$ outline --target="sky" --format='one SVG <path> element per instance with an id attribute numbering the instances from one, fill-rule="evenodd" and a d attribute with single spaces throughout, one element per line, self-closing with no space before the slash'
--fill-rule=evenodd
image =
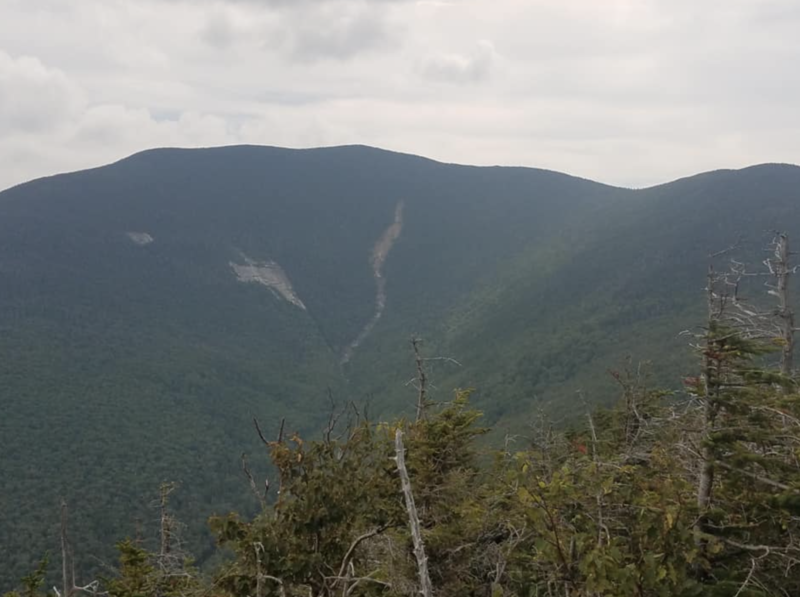
<path id="1" fill-rule="evenodd" d="M 642 187 L 709 170 L 772 162 L 800 163 L 800 0 L 0 0 L 0 189 L 38 177 L 110 163 L 143 149 L 166 146 L 196 147 L 245 143 L 297 147 L 366 144 L 452 162 L 482 165 L 519 165 L 552 169 L 620 186 Z"/>

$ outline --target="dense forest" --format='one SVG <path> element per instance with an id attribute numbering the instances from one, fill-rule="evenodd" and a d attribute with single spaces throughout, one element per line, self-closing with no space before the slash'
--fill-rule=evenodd
<path id="1" fill-rule="evenodd" d="M 619 391 L 607 371 L 634 354 L 636 361 L 653 360 L 652 383 L 673 391 L 693 364 L 680 331 L 703 319 L 702 288 L 706 256 L 743 235 L 734 257 L 741 262 L 760 263 L 765 231 L 780 227 L 800 239 L 800 167 L 776 164 L 713 172 L 643 190 L 621 189 L 551 171 L 527 168 L 461 166 L 360 146 L 300 150 L 243 146 L 192 150 L 150 150 L 101 168 L 35 180 L 0 193 L 0 540 L 0 583 L 4 588 L 36 566 L 37 554 L 59 551 L 56 512 L 63 497 L 70 506 L 70 525 L 80 554 L 110 561 L 115 541 L 152 522 L 158 486 L 167 480 L 178 483 L 169 503 L 185 526 L 182 539 L 202 566 L 218 557 L 206 520 L 213 513 L 237 511 L 249 517 L 258 510 L 241 479 L 240 452 L 255 454 L 260 442 L 249 424 L 255 414 L 273 434 L 284 416 L 290 429 L 310 438 L 325 426 L 329 402 L 366 404 L 373 421 L 414 415 L 408 340 L 413 334 L 425 339 L 425 353 L 450 358 L 428 362 L 431 400 L 446 400 L 450 387 L 474 388 L 470 403 L 482 412 L 488 446 L 508 434 L 526 434 L 528 423 L 543 410 L 562 426 L 586 405 L 612 405 Z M 238 275 L 252 263 L 283 273 L 300 302 L 290 302 L 272 286 L 242 281 Z M 402 226 L 376 280 L 372 255 L 402 206 Z M 386 307 L 356 351 L 348 348 L 375 316 L 377 290 L 382 289 Z M 263 459 L 250 459 L 257 479 L 270 474 Z"/>
<path id="2" fill-rule="evenodd" d="M 795 324 L 790 293 L 793 268 L 786 235 L 776 234 L 763 268 L 750 269 L 724 249 L 712 257 L 725 265 L 708 268 L 706 283 L 706 317 L 681 336 L 694 352 L 693 366 L 679 390 L 661 390 L 651 380 L 659 365 L 630 360 L 608 374 L 618 388 L 618 401 L 608 408 L 582 407 L 583 412 L 564 427 L 553 424 L 546 413 L 532 419 L 524 432 L 486 443 L 482 415 L 470 405 L 470 390 L 456 390 L 451 399 L 434 403 L 430 398 L 430 369 L 439 357 L 426 353 L 426 345 L 414 339 L 416 407 L 413 416 L 388 422 L 373 420 L 358 404 L 333 405 L 321 439 L 304 438 L 281 423 L 272 436 L 256 420 L 254 432 L 272 465 L 266 484 L 243 455 L 240 483 L 250 488 L 254 512 L 213 516 L 208 525 L 218 544 L 218 555 L 199 571 L 179 542 L 180 528 L 170 509 L 171 484 L 161 486 L 156 542 L 132 528 L 130 537 L 117 545 L 118 562 L 96 567 L 86 579 L 78 557 L 90 557 L 72 540 L 68 512 L 82 509 L 80 501 L 61 507 L 61 553 L 46 556 L 9 596 L 32 597 L 47 594 L 123 597 L 220 595 L 233 597 L 432 596 L 714 596 L 741 597 L 800 595 L 800 395 L 793 371 Z M 748 294 L 752 289 L 766 289 L 766 298 Z"/>

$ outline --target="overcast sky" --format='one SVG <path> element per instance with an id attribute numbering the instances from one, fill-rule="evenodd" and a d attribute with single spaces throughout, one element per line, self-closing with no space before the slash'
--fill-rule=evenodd
<path id="1" fill-rule="evenodd" d="M 544 167 L 624 186 L 650 185 L 705 170 L 773 161 L 800 163 L 800 0 L 0 0 L 0 189 L 36 177 L 108 163 L 143 149 L 161 146 L 201 146 L 246 143 L 299 147 L 360 143 L 423 155 L 444 161 Z"/>

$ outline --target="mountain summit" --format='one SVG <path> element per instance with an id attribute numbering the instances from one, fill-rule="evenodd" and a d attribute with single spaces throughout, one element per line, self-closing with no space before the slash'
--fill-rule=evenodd
<path id="1" fill-rule="evenodd" d="M 410 412 L 416 395 L 406 382 L 415 374 L 408 339 L 420 335 L 439 400 L 447 400 L 453 387 L 475 387 L 474 401 L 491 423 L 517 430 L 544 404 L 555 414 L 574 414 L 582 399 L 600 403 L 613 398 L 613 384 L 595 381 L 631 354 L 637 360 L 658 359 L 666 372 L 685 373 L 688 353 L 678 333 L 702 321 L 704 275 L 708 255 L 744 237 L 743 251 L 757 260 L 768 231 L 781 228 L 800 239 L 800 168 L 781 164 L 713 172 L 642 190 L 625 190 L 545 170 L 453 165 L 361 146 L 303 150 L 239 146 L 198 150 L 164 149 L 147 151 L 105 167 L 37 180 L 0 193 L 0 346 L 2 350 L 0 409 L 0 541 L 9 557 L 8 574 L 31 570 L 36 546 L 55 551 L 56 502 L 61 495 L 71 503 L 83 553 L 102 553 L 109 541 L 133 534 L 137 522 L 152 516 L 147 506 L 163 479 L 181 482 L 175 505 L 188 521 L 241 506 L 245 499 L 239 456 L 260 449 L 250 423 L 254 414 L 271 433 L 285 416 L 289 429 L 313 430 L 324 424 L 332 404 L 369 403 L 373 416 Z"/>

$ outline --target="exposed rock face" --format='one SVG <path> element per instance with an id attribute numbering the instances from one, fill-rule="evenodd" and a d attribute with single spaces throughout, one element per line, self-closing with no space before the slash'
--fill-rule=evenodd
<path id="1" fill-rule="evenodd" d="M 368 321 L 355 340 L 347 347 L 342 356 L 341 363 L 345 364 L 351 359 L 354 352 L 371 332 L 382 316 L 386 303 L 386 281 L 382 272 L 384 263 L 394 244 L 401 234 L 403 227 L 403 214 L 404 204 L 401 200 L 396 206 L 393 223 L 385 230 L 374 246 L 370 256 L 370 261 L 376 283 L 376 292 L 375 311 L 372 318 Z"/>
<path id="2" fill-rule="evenodd" d="M 127 232 L 126 234 L 131 241 L 138 245 L 143 246 L 153 243 L 155 239 L 149 234 L 144 232 Z"/>
<path id="3" fill-rule="evenodd" d="M 281 298 L 306 311 L 306 306 L 296 294 L 288 277 L 282 267 L 276 262 L 270 260 L 265 262 L 257 262 L 242 254 L 245 264 L 229 263 L 240 282 L 247 283 L 256 283 L 267 287 L 277 298 Z"/>

